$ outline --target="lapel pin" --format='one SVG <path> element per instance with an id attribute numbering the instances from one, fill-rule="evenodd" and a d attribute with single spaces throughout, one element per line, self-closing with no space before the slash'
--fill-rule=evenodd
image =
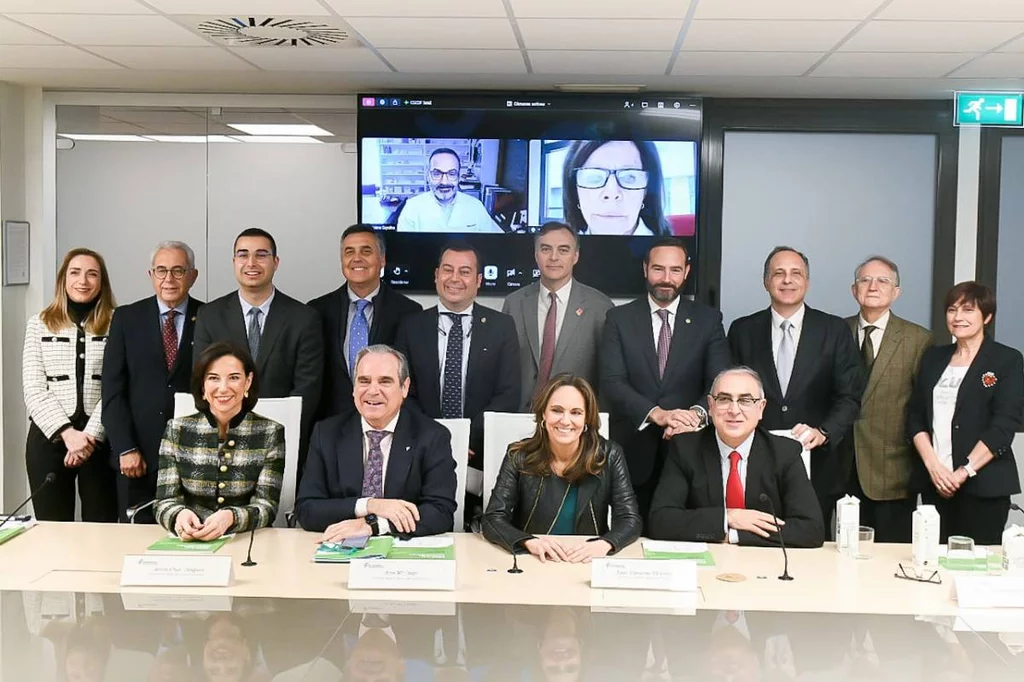
<path id="1" fill-rule="evenodd" d="M 195 322 L 196 320 L 196 316 L 192 316 L 191 319 L 192 322 Z"/>
<path id="2" fill-rule="evenodd" d="M 997 381 L 997 376 L 992 372 L 990 371 L 983 374 L 982 379 L 983 387 L 990 388 L 996 385 Z"/>
<path id="3" fill-rule="evenodd" d="M 410 450 L 411 448 L 411 446 L 406 446 L 406 451 Z"/>
<path id="4" fill-rule="evenodd" d="M 578 308 L 575 312 L 576 315 L 578 316 L 582 316 L 584 309 L 582 308 Z"/>
<path id="5" fill-rule="evenodd" d="M 486 317 L 482 317 L 480 320 L 481 323 L 486 323 L 487 319 Z"/>
<path id="6" fill-rule="evenodd" d="M 691 319 L 690 318 L 686 318 L 685 321 L 686 324 L 690 324 L 691 323 Z"/>

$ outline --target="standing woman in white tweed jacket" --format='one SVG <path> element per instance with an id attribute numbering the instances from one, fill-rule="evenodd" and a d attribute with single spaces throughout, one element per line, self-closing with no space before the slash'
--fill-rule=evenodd
<path id="1" fill-rule="evenodd" d="M 75 483 L 77 478 L 82 521 L 117 522 L 116 473 L 111 464 L 100 412 L 102 362 L 110 322 L 116 305 L 103 258 L 91 249 L 77 248 L 67 252 L 57 277 L 54 299 L 46 308 L 27 321 L 23 355 L 23 390 L 30 424 L 26 447 L 27 472 L 31 489 L 35 491 L 52 471 L 57 477 L 33 500 L 36 518 L 49 521 L 73 521 L 75 513 Z"/>

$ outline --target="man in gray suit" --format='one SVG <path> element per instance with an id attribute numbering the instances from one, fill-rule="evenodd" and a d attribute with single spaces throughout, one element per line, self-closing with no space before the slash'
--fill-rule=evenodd
<path id="1" fill-rule="evenodd" d="M 917 496 L 909 490 L 912 467 L 918 455 L 906 436 L 907 407 L 923 355 L 932 342 L 928 330 L 893 314 L 890 307 L 901 293 L 898 265 L 883 256 L 872 256 L 860 264 L 855 271 L 852 292 L 860 307 L 860 313 L 846 319 L 860 351 L 866 380 L 859 416 L 853 426 L 853 437 L 844 439 L 845 448 L 841 442 L 843 472 L 849 472 L 848 492 L 860 498 L 861 524 L 876 528 L 876 541 L 888 543 L 909 543 L 912 539 L 912 518 Z"/>
<path id="2" fill-rule="evenodd" d="M 302 471 L 308 440 L 322 387 L 324 355 L 321 319 L 315 310 L 276 289 L 272 281 L 279 265 L 275 239 L 263 229 L 249 228 L 240 233 L 233 246 L 233 260 L 238 289 L 203 306 L 197 315 L 193 358 L 196 363 L 207 346 L 216 341 L 229 341 L 249 350 L 256 365 L 260 387 L 259 398 L 302 397 L 302 423 L 299 441 L 299 477 Z"/>
<path id="3" fill-rule="evenodd" d="M 543 225 L 535 237 L 535 259 L 541 274 L 540 280 L 513 293 L 506 298 L 502 311 L 514 319 L 520 347 L 522 387 L 521 411 L 529 412 L 534 395 L 552 376 L 567 372 L 583 377 L 597 390 L 598 368 L 598 354 L 606 313 L 614 306 L 608 296 L 573 279 L 573 269 L 579 258 L 579 241 L 577 233 L 566 223 L 548 222 Z"/>

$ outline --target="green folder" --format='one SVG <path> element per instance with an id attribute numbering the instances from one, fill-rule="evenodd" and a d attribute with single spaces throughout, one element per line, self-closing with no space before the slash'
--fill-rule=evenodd
<path id="1" fill-rule="evenodd" d="M 232 537 L 228 535 L 211 541 L 186 541 L 174 536 L 165 537 L 155 542 L 146 549 L 151 552 L 194 554 L 211 554 L 217 552 Z"/>
<path id="2" fill-rule="evenodd" d="M 29 526 L 14 526 L 8 528 L 0 529 L 0 545 L 28 530 Z"/>
<path id="3" fill-rule="evenodd" d="M 455 556 L 453 543 L 443 538 L 416 538 L 405 542 L 398 540 L 391 536 L 377 536 L 369 539 L 365 547 L 361 549 L 344 548 L 342 543 L 321 543 L 314 554 L 314 561 L 318 563 L 346 563 L 360 559 L 401 559 L 409 560 L 430 559 L 453 560 Z"/>
<path id="4" fill-rule="evenodd" d="M 713 556 L 710 550 L 700 551 L 675 551 L 667 549 L 659 549 L 662 547 L 668 547 L 674 544 L 685 546 L 695 543 L 679 543 L 659 542 L 649 543 L 652 545 L 659 548 L 655 549 L 648 546 L 648 541 L 643 541 L 642 546 L 644 559 L 661 560 L 667 559 L 686 560 L 692 560 L 697 562 L 698 567 L 715 567 L 715 562 Z"/>

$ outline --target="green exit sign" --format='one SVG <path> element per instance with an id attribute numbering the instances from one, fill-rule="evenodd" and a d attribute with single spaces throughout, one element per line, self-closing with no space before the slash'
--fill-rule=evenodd
<path id="1" fill-rule="evenodd" d="M 1021 106 L 1024 102 L 1024 93 L 990 92 L 956 92 L 954 126 L 981 126 L 1024 127 L 1024 111 Z"/>

